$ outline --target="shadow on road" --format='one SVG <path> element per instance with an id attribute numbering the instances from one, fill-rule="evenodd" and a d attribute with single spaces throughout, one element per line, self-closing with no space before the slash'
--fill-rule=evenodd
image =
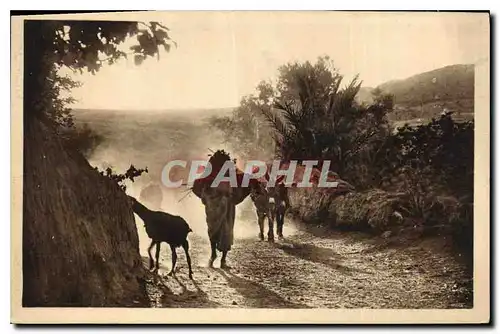
<path id="1" fill-rule="evenodd" d="M 327 225 L 317 225 L 309 224 L 297 223 L 294 218 L 289 217 L 288 220 L 299 232 L 304 233 L 308 235 L 320 238 L 328 238 L 333 240 L 338 239 L 346 240 L 354 242 L 360 242 L 358 241 L 368 242 L 368 243 L 372 241 L 372 237 L 368 234 L 364 232 L 350 230 L 346 229 L 342 230 L 342 228 L 338 227 L 335 229 L 333 229 Z M 286 224 L 284 228 L 286 232 Z"/>
<path id="2" fill-rule="evenodd" d="M 295 303 L 285 299 L 281 296 L 265 287 L 261 284 L 243 278 L 235 275 L 228 270 L 217 269 L 213 268 L 226 279 L 230 287 L 238 291 L 241 295 L 245 297 L 246 306 L 252 308 L 311 308 L 304 304 Z"/>
<path id="3" fill-rule="evenodd" d="M 199 285 L 196 281 L 196 275 L 193 281 L 184 274 L 177 273 L 173 276 L 169 276 L 152 272 L 147 273 L 146 286 L 147 292 L 152 307 L 197 308 L 214 308 L 223 307 L 218 303 L 210 300 L 208 295 Z M 143 256 L 143 263 L 147 269 L 148 260 Z M 180 290 L 178 293 L 172 290 Z M 163 269 L 162 265 L 159 269 Z"/>
<path id="4" fill-rule="evenodd" d="M 168 277 L 168 279 L 176 282 L 181 288 L 181 293 L 173 293 L 171 289 L 166 284 L 166 279 L 161 279 L 164 292 L 162 299 L 162 307 L 192 308 L 214 308 L 221 307 L 220 304 L 209 299 L 208 294 L 200 288 L 196 281 L 190 281 L 195 290 L 188 289 L 182 279 L 175 276 Z"/>
<path id="5" fill-rule="evenodd" d="M 341 264 L 342 257 L 331 249 L 320 247 L 307 243 L 302 243 L 291 241 L 286 241 L 288 242 L 276 244 L 276 247 L 283 250 L 286 254 L 300 258 L 309 261 L 321 264 L 328 266 L 345 274 L 350 275 L 354 272 L 361 272 L 354 268 L 348 267 Z"/>

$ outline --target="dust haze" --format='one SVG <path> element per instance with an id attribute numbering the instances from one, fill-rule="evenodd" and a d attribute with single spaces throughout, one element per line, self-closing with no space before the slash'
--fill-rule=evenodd
<path id="1" fill-rule="evenodd" d="M 124 173 L 132 163 L 137 168 L 148 168 L 148 173 L 144 173 L 133 182 L 126 180 L 127 193 L 139 199 L 141 190 L 152 183 L 160 185 L 162 190 L 161 211 L 179 215 L 186 219 L 193 231 L 189 238 L 207 238 L 207 229 L 204 207 L 199 199 L 185 186 L 178 188 L 168 188 L 161 183 L 162 169 L 168 161 L 176 159 L 197 160 L 207 160 L 212 150 L 223 149 L 230 152 L 232 156 L 238 158 L 238 152 L 233 151 L 232 147 L 224 142 L 220 133 L 208 124 L 209 117 L 216 113 L 220 115 L 231 112 L 226 109 L 217 110 L 170 112 L 146 111 L 78 110 L 75 114 L 76 126 L 86 124 L 99 135 L 103 137 L 103 141 L 88 158 L 90 164 L 103 170 L 110 166 L 115 173 Z M 237 217 L 234 233 L 236 239 L 256 238 L 258 230 L 255 211 L 249 197 L 237 207 Z M 142 220 L 135 214 L 140 242 L 140 254 L 146 254 L 150 241 L 145 232 Z M 145 205 L 153 209 L 150 202 L 144 201 Z M 209 253 L 207 247 L 207 259 Z"/>

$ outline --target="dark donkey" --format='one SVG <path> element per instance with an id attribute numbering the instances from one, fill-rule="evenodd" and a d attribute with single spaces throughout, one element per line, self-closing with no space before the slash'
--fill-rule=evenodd
<path id="1" fill-rule="evenodd" d="M 150 261 L 150 270 L 154 269 L 159 270 L 159 258 L 161 241 L 169 244 L 172 254 L 172 267 L 168 275 L 173 275 L 177 259 L 176 248 L 183 247 L 185 252 L 189 269 L 189 278 L 192 279 L 192 274 L 191 259 L 189 253 L 189 244 L 187 238 L 188 234 L 192 231 L 187 222 L 182 217 L 159 211 L 154 211 L 150 210 L 131 196 L 128 196 L 132 202 L 133 211 L 144 221 L 146 233 L 152 241 L 148 249 L 148 253 Z M 156 244 L 156 265 L 151 254 L 151 250 Z"/>
<path id="2" fill-rule="evenodd" d="M 258 221 L 259 229 L 259 236 L 260 240 L 264 240 L 264 224 L 266 217 L 268 221 L 268 232 L 267 236 L 269 241 L 274 241 L 274 228 L 275 210 L 275 206 L 274 199 L 270 197 L 268 192 L 264 184 L 259 184 L 259 186 L 253 189 L 250 195 L 252 201 L 255 207 Z"/>
<path id="3" fill-rule="evenodd" d="M 251 197 L 257 212 L 258 220 L 260 231 L 259 236 L 262 241 L 264 238 L 264 221 L 266 217 L 268 220 L 268 241 L 274 241 L 274 221 L 276 218 L 278 238 L 283 239 L 283 231 L 284 219 L 286 212 L 290 205 L 287 189 L 283 183 L 280 183 L 274 187 L 270 187 L 266 188 L 262 183 L 259 187 L 252 190 Z"/>

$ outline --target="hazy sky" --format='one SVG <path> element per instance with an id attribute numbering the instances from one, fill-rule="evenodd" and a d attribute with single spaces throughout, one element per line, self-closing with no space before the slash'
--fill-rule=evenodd
<path id="1" fill-rule="evenodd" d="M 243 95 L 252 93 L 259 80 L 273 78 L 278 66 L 293 60 L 314 60 L 321 55 L 330 55 L 339 71 L 348 79 L 358 73 L 366 86 L 375 86 L 388 80 L 405 78 L 414 74 L 452 64 L 477 62 L 488 40 L 487 19 L 486 14 L 442 13 L 438 14 L 422 13 L 403 14 L 399 13 L 271 12 L 173 12 L 163 14 L 161 21 L 170 28 L 171 37 L 179 44 L 168 53 L 162 53 L 159 61 L 151 59 L 136 67 L 132 59 L 104 68 L 94 76 L 90 75 L 76 76 L 84 85 L 72 93 L 79 101 L 74 107 L 91 108 L 132 109 L 208 108 L 237 106 Z"/>

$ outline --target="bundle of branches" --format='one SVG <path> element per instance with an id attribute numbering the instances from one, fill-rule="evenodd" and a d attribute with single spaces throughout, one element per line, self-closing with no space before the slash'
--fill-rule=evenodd
<path id="1" fill-rule="evenodd" d="M 219 172 L 225 162 L 229 161 L 233 161 L 231 162 L 236 163 L 236 159 L 231 159 L 230 155 L 229 153 L 224 151 L 225 150 L 216 150 L 213 155 L 208 155 L 210 156 L 209 161 L 212 167 L 212 173 L 216 175 Z"/>
<path id="2" fill-rule="evenodd" d="M 208 161 L 211 166 L 211 173 L 207 176 L 195 180 L 191 189 L 191 191 L 201 200 L 203 191 L 210 187 L 215 178 L 219 173 L 226 162 L 231 161 L 234 165 L 236 172 L 236 180 L 239 189 L 242 183 L 243 177 L 245 173 L 236 167 L 236 159 L 231 159 L 229 153 L 222 150 L 217 150 L 211 155 Z M 232 192 L 230 185 L 227 181 L 222 181 L 215 190 L 228 194 Z M 254 179 L 250 179 L 248 188 L 257 186 L 258 181 Z M 243 201 L 247 194 L 242 194 L 234 201 L 238 204 Z M 229 171 L 227 171 L 224 176 L 229 176 Z"/>

